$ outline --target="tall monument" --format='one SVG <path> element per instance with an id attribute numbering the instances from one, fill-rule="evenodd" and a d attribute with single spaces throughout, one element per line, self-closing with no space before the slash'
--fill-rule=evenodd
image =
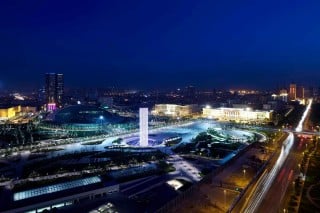
<path id="1" fill-rule="evenodd" d="M 140 138 L 139 145 L 142 147 L 147 147 L 148 145 L 148 108 L 140 108 L 139 111 L 139 120 L 140 134 Z"/>

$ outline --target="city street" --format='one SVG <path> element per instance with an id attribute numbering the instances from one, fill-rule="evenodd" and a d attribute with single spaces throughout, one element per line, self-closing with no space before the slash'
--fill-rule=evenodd
<path id="1" fill-rule="evenodd" d="M 299 142 L 295 141 L 293 133 L 289 133 L 289 135 L 279 151 L 279 156 L 274 157 L 264 172 L 253 186 L 249 188 L 238 203 L 233 212 L 242 212 L 242 211 L 250 213 L 253 212 L 278 212 L 282 207 L 281 205 L 286 192 L 288 187 L 292 187 L 291 182 L 298 174 L 297 170 L 297 166 L 301 155 L 304 150 L 305 146 L 303 146 L 301 141 Z M 303 124 L 305 123 L 311 108 L 312 100 L 310 100 L 308 105 L 296 129 L 299 132 L 303 131 Z"/>

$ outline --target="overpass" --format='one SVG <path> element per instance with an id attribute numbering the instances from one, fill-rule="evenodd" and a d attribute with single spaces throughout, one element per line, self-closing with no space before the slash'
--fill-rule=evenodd
<path id="1" fill-rule="evenodd" d="M 301 135 L 305 136 L 303 135 L 310 136 L 320 136 L 320 132 L 318 132 L 304 131 L 300 132 L 294 131 L 291 132 L 294 133 L 296 135 Z"/>

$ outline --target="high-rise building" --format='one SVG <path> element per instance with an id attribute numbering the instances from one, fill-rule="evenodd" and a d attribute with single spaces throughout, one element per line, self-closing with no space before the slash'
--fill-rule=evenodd
<path id="1" fill-rule="evenodd" d="M 313 87 L 307 87 L 309 88 L 305 88 L 304 91 L 304 96 L 307 100 L 308 99 L 313 97 Z"/>
<path id="2" fill-rule="evenodd" d="M 55 97 L 56 89 L 56 77 L 55 73 L 46 73 L 45 78 L 45 86 L 46 100 L 46 104 L 51 103 L 55 103 L 56 101 Z"/>
<path id="3" fill-rule="evenodd" d="M 296 100 L 297 96 L 297 85 L 295 84 L 290 84 L 289 93 L 289 99 L 292 100 Z"/>
<path id="4" fill-rule="evenodd" d="M 64 89 L 64 79 L 63 74 L 56 74 L 56 97 L 58 106 L 62 106 L 63 105 Z"/>
<path id="5" fill-rule="evenodd" d="M 49 105 L 49 103 L 52 107 L 55 103 L 56 106 L 61 107 L 63 103 L 64 87 L 64 81 L 63 74 L 50 73 L 46 73 L 45 76 L 45 86 L 46 100 L 46 104 Z"/>
<path id="6" fill-rule="evenodd" d="M 297 99 L 303 100 L 305 97 L 305 90 L 303 86 L 298 86 L 296 96 L 297 94 Z"/>
<path id="7" fill-rule="evenodd" d="M 185 89 L 185 93 L 186 97 L 193 98 L 195 97 L 196 93 L 196 88 L 193 86 L 187 86 Z"/>
<path id="8" fill-rule="evenodd" d="M 46 91 L 44 87 L 43 87 L 39 89 L 38 92 L 38 101 L 40 105 L 44 105 L 46 102 Z"/>
<path id="9" fill-rule="evenodd" d="M 310 87 L 309 91 L 311 92 L 309 92 L 310 94 L 308 98 L 312 98 L 317 96 L 317 91 L 316 87 Z"/>

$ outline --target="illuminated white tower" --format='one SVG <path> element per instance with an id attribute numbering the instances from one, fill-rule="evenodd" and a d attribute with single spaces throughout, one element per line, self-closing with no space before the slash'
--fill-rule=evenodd
<path id="1" fill-rule="evenodd" d="M 149 146 L 148 145 L 148 108 L 140 108 L 139 111 L 139 120 L 140 134 L 140 138 L 139 145 L 143 147 Z"/>

